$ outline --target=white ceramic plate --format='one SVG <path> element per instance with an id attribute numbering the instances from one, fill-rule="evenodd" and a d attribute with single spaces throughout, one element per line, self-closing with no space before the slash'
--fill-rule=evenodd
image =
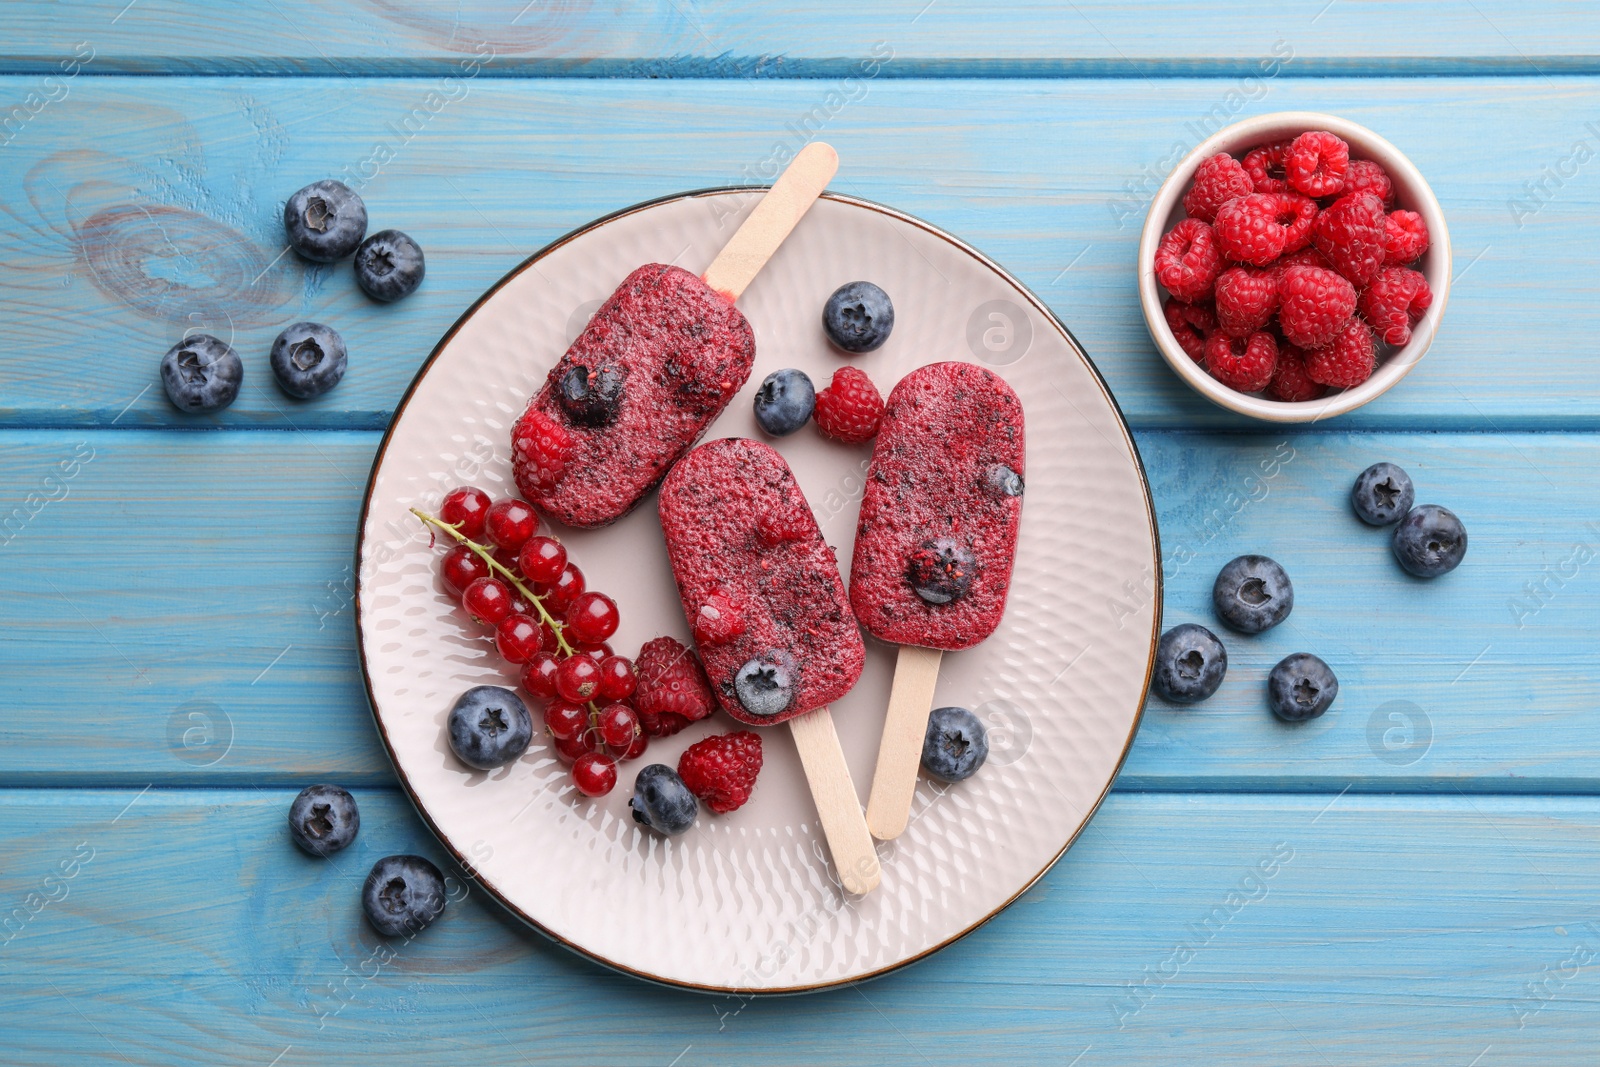
<path id="1" fill-rule="evenodd" d="M 507 908 L 548 934 L 608 965 L 656 981 L 726 993 L 797 992 L 874 976 L 929 954 L 991 918 L 1049 868 L 1080 832 L 1110 786 L 1140 720 L 1159 622 L 1160 566 L 1153 514 L 1141 463 L 1115 403 L 1087 358 L 1045 306 L 983 256 L 929 225 L 874 204 L 830 195 L 816 205 L 739 302 L 755 331 L 758 355 L 752 377 L 707 436 L 759 436 L 750 399 L 765 374 L 789 365 L 806 370 L 820 388 L 846 363 L 864 368 L 884 392 L 914 366 L 946 359 L 980 360 L 1005 377 L 1023 399 L 1027 416 L 1027 489 L 1010 604 L 999 630 L 977 649 L 944 656 L 936 702 L 972 707 L 989 723 L 992 755 L 976 777 L 953 787 L 922 780 L 907 833 L 881 850 L 883 884 L 863 900 L 840 892 L 787 728 L 764 730 L 765 766 L 751 802 L 730 816 L 704 814 L 685 836 L 665 840 L 632 823 L 626 808 L 634 772 L 647 761 L 675 765 L 681 750 L 708 734 L 737 728 L 720 713 L 672 738 L 653 741 L 643 761 L 623 765 L 618 788 L 601 800 L 583 799 L 542 735 L 516 764 L 488 773 L 469 770 L 450 755 L 442 727 L 455 696 L 473 684 L 516 684 L 484 633 L 461 613 L 436 575 L 439 556 L 407 508 L 434 510 L 449 487 L 473 482 L 495 495 L 510 494 L 509 430 L 525 403 L 604 297 L 639 263 L 662 260 L 702 271 L 758 198 L 750 191 L 721 190 L 654 201 L 599 221 L 559 241 L 514 270 L 459 320 L 415 379 L 376 458 L 362 518 L 358 599 L 361 658 L 377 722 L 402 783 L 442 843 Z M 623 619 L 612 646 L 628 656 L 658 633 L 688 641 L 651 496 L 610 529 L 561 533 L 589 585 L 615 597 Z M 778 442 L 842 562 L 848 564 L 869 448 L 831 443 L 809 427 Z M 837 286 L 857 278 L 883 285 L 897 307 L 893 336 L 878 352 L 850 358 L 831 350 L 819 323 L 822 304 Z M 859 794 L 867 796 L 893 667 L 893 650 L 873 643 L 859 685 L 832 709 Z"/>

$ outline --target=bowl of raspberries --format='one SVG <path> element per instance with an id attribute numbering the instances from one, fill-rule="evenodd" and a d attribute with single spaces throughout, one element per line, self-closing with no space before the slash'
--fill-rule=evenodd
<path id="1" fill-rule="evenodd" d="M 1211 401 L 1236 412 L 1275 422 L 1308 422 L 1351 411 L 1393 387 L 1427 352 L 1447 302 L 1452 263 L 1448 233 L 1439 203 L 1416 167 L 1388 141 L 1358 124 L 1317 112 L 1284 112 L 1255 117 L 1227 127 L 1203 142 L 1174 169 L 1153 200 L 1140 238 L 1140 298 L 1151 335 L 1173 371 Z"/>

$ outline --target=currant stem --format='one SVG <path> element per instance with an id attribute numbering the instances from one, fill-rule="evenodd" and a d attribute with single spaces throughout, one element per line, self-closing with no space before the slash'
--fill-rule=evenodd
<path id="1" fill-rule="evenodd" d="M 408 509 L 423 522 L 445 531 L 457 541 L 473 550 L 492 570 L 496 571 L 522 595 L 537 608 L 543 621 L 550 626 L 557 639 L 559 649 L 568 657 L 577 654 L 564 637 L 564 623 L 558 622 L 543 605 L 542 598 L 525 586 L 519 577 L 494 558 L 491 550 L 485 546 L 471 540 L 461 533 L 457 524 L 449 524 L 416 508 Z"/>

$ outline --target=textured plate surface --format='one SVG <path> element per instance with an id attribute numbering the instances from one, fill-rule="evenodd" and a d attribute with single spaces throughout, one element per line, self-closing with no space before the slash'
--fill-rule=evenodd
<path id="1" fill-rule="evenodd" d="M 991 262 L 932 227 L 878 206 L 831 195 L 817 204 L 739 302 L 758 339 L 755 372 L 707 436 L 758 436 L 750 398 L 765 374 L 788 365 L 806 370 L 821 389 L 840 365 L 860 365 L 884 391 L 914 366 L 945 359 L 979 360 L 1007 378 L 1027 407 L 1027 489 L 1010 604 L 999 630 L 979 648 L 944 656 L 936 702 L 972 706 L 989 723 L 992 755 L 978 776 L 955 787 L 920 781 L 908 831 L 880 848 L 883 884 L 864 900 L 840 892 L 787 729 L 764 730 L 765 766 L 751 803 L 727 817 L 704 814 L 691 832 L 667 841 L 634 825 L 626 810 L 633 774 L 644 761 L 672 764 L 699 738 L 736 727 L 721 714 L 651 746 L 643 762 L 624 765 L 617 790 L 601 800 L 582 799 L 542 736 L 510 767 L 486 773 L 464 768 L 449 752 L 442 727 L 455 696 L 476 683 L 516 684 L 483 632 L 460 612 L 436 575 L 438 555 L 407 508 L 435 510 L 445 490 L 470 481 L 497 495 L 510 493 L 508 429 L 549 368 L 614 286 L 641 262 L 663 261 L 702 271 L 757 199 L 747 191 L 719 191 L 655 202 L 594 224 L 521 266 L 463 317 L 419 375 L 377 456 L 358 549 L 360 646 L 377 722 L 404 784 L 443 843 L 510 909 L 552 935 L 606 963 L 658 981 L 737 992 L 796 991 L 864 978 L 919 958 L 991 918 L 1051 865 L 1082 828 L 1110 785 L 1139 721 L 1159 618 L 1160 582 L 1154 519 L 1141 465 L 1117 408 L 1083 353 L 1047 311 Z M 589 585 L 617 599 L 623 620 L 612 646 L 628 656 L 657 633 L 687 639 L 650 494 L 633 513 L 604 531 L 560 531 Z M 826 441 L 810 427 L 779 441 L 827 537 L 847 567 L 869 450 Z M 894 334 L 880 351 L 850 358 L 830 349 L 820 325 L 820 308 L 836 286 L 858 278 L 882 284 L 897 306 Z M 893 649 L 869 641 L 868 665 L 856 689 L 832 708 L 859 794 L 866 799 L 893 668 Z"/>

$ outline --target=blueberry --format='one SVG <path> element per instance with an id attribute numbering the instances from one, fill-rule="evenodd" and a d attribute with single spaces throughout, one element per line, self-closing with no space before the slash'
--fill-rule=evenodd
<path id="1" fill-rule="evenodd" d="M 556 384 L 558 402 L 570 420 L 578 425 L 598 427 L 612 424 L 618 416 L 624 393 L 622 374 L 619 368 L 611 366 L 593 368 L 579 363 L 570 363 L 560 374 Z"/>
<path id="2" fill-rule="evenodd" d="M 794 695 L 794 664 L 787 654 L 772 650 L 760 657 L 749 659 L 737 672 L 734 683 L 735 696 L 745 711 L 752 715 L 766 717 L 780 714 L 792 704 Z"/>
<path id="3" fill-rule="evenodd" d="M 1368 525 L 1383 526 L 1396 522 L 1407 514 L 1414 501 L 1414 489 L 1412 481 L 1404 470 L 1393 463 L 1379 462 L 1368 467 L 1357 477 L 1351 492 L 1352 506 L 1358 517 Z"/>
<path id="4" fill-rule="evenodd" d="M 426 858 L 414 855 L 394 855 L 377 860 L 367 878 L 362 893 L 363 910 L 376 931 L 385 936 L 413 936 L 434 922 L 444 910 L 446 902 L 445 882 L 440 870 Z"/>
<path id="5" fill-rule="evenodd" d="M 524 703 L 512 690 L 497 686 L 483 685 L 471 688 L 460 696 L 451 710 L 448 721 L 448 738 L 451 749 L 462 762 L 472 767 L 485 770 L 502 766 L 518 758 L 527 748 L 532 738 L 532 719 Z"/>
<path id="6" fill-rule="evenodd" d="M 271 349 L 270 362 L 278 383 L 285 393 L 300 399 L 310 399 L 321 395 L 336 386 L 344 375 L 347 363 L 347 350 L 341 336 L 331 328 L 314 322 L 299 322 L 288 327 L 279 334 Z"/>
<path id="7" fill-rule="evenodd" d="M 992 492 L 1003 497 L 1021 497 L 1024 492 L 1024 479 L 1005 463 L 995 463 L 986 468 L 984 475 L 984 484 Z"/>
<path id="8" fill-rule="evenodd" d="M 1270 558 L 1257 555 L 1244 555 L 1234 559 L 1224 566 L 1216 578 L 1213 589 L 1213 602 L 1221 621 L 1232 629 L 1248 634 L 1260 633 L 1281 623 L 1292 611 L 1294 600 L 1293 587 L 1284 569 Z"/>
<path id="9" fill-rule="evenodd" d="M 843 285 L 830 296 L 823 310 L 823 326 L 831 341 L 842 350 L 853 353 L 871 352 L 886 343 L 894 324 L 894 311 L 889 296 L 879 287 L 869 282 L 855 281 Z"/>
<path id="10" fill-rule="evenodd" d="M 986 729 L 974 713 L 963 707 L 950 706 L 934 709 L 930 714 L 921 757 L 922 766 L 934 777 L 947 782 L 957 782 L 969 778 L 981 768 L 989 752 Z"/>
<path id="11" fill-rule="evenodd" d="M 316 262 L 332 262 L 352 253 L 361 242 L 367 228 L 367 213 L 361 197 L 343 183 L 333 180 L 324 180 L 309 185 L 292 195 L 285 204 L 284 223 L 290 246 L 303 257 Z"/>
<path id="12" fill-rule="evenodd" d="M 291 805 L 288 816 L 289 831 L 293 840 L 301 849 L 314 856 L 324 857 L 344 849 L 353 842 L 360 828 L 359 810 L 353 796 L 343 788 L 331 785 L 310 785 L 300 792 Z"/>
<path id="13" fill-rule="evenodd" d="M 393 302 L 411 294 L 422 283 L 425 273 L 425 263 L 422 251 L 415 241 L 401 231 L 390 229 L 377 232 L 361 242 L 354 259 L 355 276 L 360 287 L 369 297 L 382 302 Z"/>
<path id="14" fill-rule="evenodd" d="M 913 552 L 907 564 L 906 576 L 917 595 L 930 604 L 943 605 L 960 598 L 969 591 L 976 566 L 974 555 L 970 549 L 952 538 L 944 537 L 925 542 Z"/>
<path id="15" fill-rule="evenodd" d="M 773 436 L 785 436 L 801 428 L 811 417 L 815 403 L 815 390 L 811 379 L 802 371 L 790 368 L 773 372 L 764 379 L 754 398 L 754 414 L 763 431 Z"/>
<path id="16" fill-rule="evenodd" d="M 1328 709 L 1338 694 L 1338 681 L 1323 659 L 1308 653 L 1296 653 L 1282 659 L 1269 674 L 1268 683 L 1269 702 L 1275 714 L 1284 721 L 1297 722 L 1319 717 Z"/>
<path id="17" fill-rule="evenodd" d="M 1156 651 L 1153 686 L 1162 697 L 1175 703 L 1188 704 L 1205 700 L 1215 693 L 1226 675 L 1228 660 L 1226 649 L 1212 631 L 1197 624 L 1182 624 L 1169 630 L 1161 636 Z"/>
<path id="18" fill-rule="evenodd" d="M 1394 555 L 1404 569 L 1417 577 L 1428 578 L 1438 577 L 1455 569 L 1461 562 L 1467 550 L 1468 538 L 1464 525 L 1452 511 L 1438 505 L 1426 504 L 1415 507 L 1401 520 L 1394 532 L 1392 544 Z"/>
<path id="19" fill-rule="evenodd" d="M 199 412 L 225 409 L 236 399 L 243 377 L 242 361 L 230 345 L 209 334 L 196 334 L 186 338 L 168 350 L 161 363 L 161 376 L 166 393 L 175 406 L 186 412 Z"/>
<path id="20" fill-rule="evenodd" d="M 670 837 L 684 832 L 692 825 L 698 815 L 698 802 L 674 770 L 663 764 L 652 764 L 645 767 L 638 773 L 630 806 L 634 820 Z"/>

